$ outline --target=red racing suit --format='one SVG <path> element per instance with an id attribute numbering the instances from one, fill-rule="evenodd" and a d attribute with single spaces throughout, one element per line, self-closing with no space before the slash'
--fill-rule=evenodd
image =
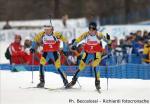
<path id="1" fill-rule="evenodd" d="M 55 36 L 51 35 L 44 35 L 42 39 L 43 45 L 43 52 L 54 52 L 59 50 L 60 46 L 60 42 Z"/>

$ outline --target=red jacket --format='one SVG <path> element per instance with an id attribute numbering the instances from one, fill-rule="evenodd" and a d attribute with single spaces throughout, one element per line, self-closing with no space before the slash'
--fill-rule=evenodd
<path id="1" fill-rule="evenodd" d="M 25 55 L 24 52 L 23 46 L 19 43 L 14 42 L 10 44 L 9 49 L 11 56 L 11 63 L 14 64 L 24 64 L 25 63 L 24 56 Z"/>

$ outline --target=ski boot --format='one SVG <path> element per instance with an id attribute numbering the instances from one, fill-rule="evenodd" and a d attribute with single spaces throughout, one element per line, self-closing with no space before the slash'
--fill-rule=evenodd
<path id="1" fill-rule="evenodd" d="M 77 78 L 75 77 L 73 77 L 71 82 L 67 84 L 66 88 L 70 88 L 76 84 Z"/>
<path id="2" fill-rule="evenodd" d="M 45 80 L 44 75 L 40 75 L 40 82 L 41 83 L 37 84 L 37 88 L 44 88 L 45 84 Z"/>
<path id="3" fill-rule="evenodd" d="M 100 80 L 95 80 L 95 86 L 98 91 L 101 89 L 100 84 Z"/>
<path id="4" fill-rule="evenodd" d="M 45 84 L 45 82 L 39 82 L 41 83 L 37 84 L 37 88 L 44 88 Z"/>
<path id="5" fill-rule="evenodd" d="M 65 88 L 68 84 L 68 80 L 66 79 L 65 79 L 63 81 Z"/>

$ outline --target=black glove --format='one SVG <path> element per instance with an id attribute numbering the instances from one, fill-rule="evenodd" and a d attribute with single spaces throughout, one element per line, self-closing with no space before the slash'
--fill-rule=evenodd
<path id="1" fill-rule="evenodd" d="M 71 42 L 71 44 L 74 44 L 75 40 L 74 38 Z"/>
<path id="2" fill-rule="evenodd" d="M 71 48 L 72 50 L 76 50 L 77 48 L 76 44 L 77 46 L 77 43 L 75 41 L 77 40 L 73 39 L 71 44 L 72 44 Z"/>
<path id="3" fill-rule="evenodd" d="M 31 53 L 35 53 L 35 49 L 31 48 L 30 51 Z"/>
<path id="4" fill-rule="evenodd" d="M 73 50 L 77 50 L 77 48 L 74 44 L 71 48 Z"/>
<path id="5" fill-rule="evenodd" d="M 110 36 L 107 32 L 106 36 L 107 40 L 110 40 Z"/>

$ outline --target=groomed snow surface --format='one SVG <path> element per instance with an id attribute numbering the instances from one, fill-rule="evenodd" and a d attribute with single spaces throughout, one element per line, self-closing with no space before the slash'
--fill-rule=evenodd
<path id="1" fill-rule="evenodd" d="M 33 84 L 31 83 L 32 73 L 27 71 L 21 72 L 0 71 L 0 104 L 134 104 L 136 101 L 136 104 L 149 104 L 150 102 L 150 80 L 129 79 L 109 79 L 109 88 L 107 92 L 107 80 L 103 78 L 101 78 L 101 82 L 102 92 L 100 95 L 95 89 L 94 82 L 94 78 L 90 78 L 80 77 L 79 80 L 80 85 L 81 84 L 82 88 L 79 88 L 78 82 L 73 88 L 74 89 L 66 89 L 68 90 L 60 89 L 53 90 L 39 89 L 35 88 L 23 89 L 32 86 L 36 86 L 39 81 L 39 74 L 38 72 L 34 72 L 34 82 Z M 46 87 L 48 87 L 52 89 L 54 88 L 58 88 L 62 87 L 63 84 L 61 79 L 59 75 L 54 73 L 47 72 L 45 73 L 46 79 Z M 132 102 L 130 103 L 122 102 L 122 100 L 129 100 Z M 141 100 L 145 103 L 139 103 L 138 100 Z M 68 77 L 68 79 L 70 82 L 72 77 Z M 116 102 L 113 103 L 114 100 L 118 100 L 118 103 Z M 108 103 L 105 102 L 107 99 Z M 90 100 L 94 100 L 93 102 Z"/>

